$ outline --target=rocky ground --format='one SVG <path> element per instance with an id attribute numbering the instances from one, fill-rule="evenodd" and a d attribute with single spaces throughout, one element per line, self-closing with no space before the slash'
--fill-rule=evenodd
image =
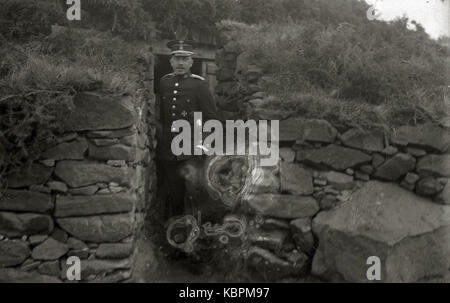
<path id="1" fill-rule="evenodd" d="M 154 223 L 154 220 L 147 219 L 145 227 L 138 241 L 138 250 L 133 277 L 128 281 L 139 283 L 213 283 L 242 282 L 263 282 L 256 276 L 244 276 L 238 273 L 233 274 L 232 267 L 236 260 L 228 259 L 223 259 L 221 264 L 217 265 L 214 261 L 210 262 L 196 262 L 194 258 L 183 258 L 181 253 L 179 257 L 171 258 L 168 254 L 168 249 L 165 243 L 165 239 L 161 236 L 162 232 Z M 282 278 L 278 282 L 287 283 L 322 282 L 318 279 L 311 276 L 299 278 Z M 228 269 L 227 273 L 223 269 L 224 267 Z"/>
<path id="2" fill-rule="evenodd" d="M 169 259 L 160 246 L 154 243 L 155 240 L 147 234 L 148 229 L 138 242 L 139 248 L 135 267 L 135 271 L 132 280 L 133 282 L 144 283 L 205 283 L 209 282 L 214 283 L 225 282 L 223 276 L 213 270 L 211 266 L 200 265 L 196 265 L 187 259 Z"/>
<path id="3" fill-rule="evenodd" d="M 154 243 L 147 237 L 142 237 L 139 243 L 139 251 L 137 256 L 134 274 L 130 282 L 141 283 L 216 283 L 241 282 L 238 278 L 235 280 L 227 278 L 222 274 L 217 271 L 210 265 L 198 267 L 189 260 L 174 260 L 168 259 Z M 322 282 L 318 279 L 313 277 L 298 279 L 284 279 L 278 282 L 287 283 Z"/>

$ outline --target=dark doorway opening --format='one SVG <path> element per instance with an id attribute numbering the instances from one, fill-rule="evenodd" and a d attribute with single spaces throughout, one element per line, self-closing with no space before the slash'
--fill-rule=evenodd
<path id="1" fill-rule="evenodd" d="M 211 270 L 206 263 L 197 261 L 192 257 L 187 257 L 182 253 L 172 253 L 177 249 L 170 247 L 167 241 L 166 234 L 169 221 L 166 217 L 167 203 L 164 193 L 162 181 L 159 177 L 162 176 L 162 168 L 163 162 L 156 158 L 157 191 L 148 211 L 147 215 L 145 231 L 148 236 L 151 240 L 151 245 L 154 252 L 154 257 L 157 261 L 157 265 L 153 270 L 146 275 L 146 282 L 184 282 L 188 281 L 193 282 L 222 282 L 219 277 L 211 276 Z M 160 98 L 160 82 L 162 77 L 167 74 L 173 72 L 170 62 L 170 55 L 159 54 L 155 55 L 154 76 L 154 91 L 156 98 Z M 191 70 L 192 73 L 203 76 L 203 59 L 195 58 Z"/>
<path id="2" fill-rule="evenodd" d="M 197 229 L 202 230 L 201 237 L 192 241 L 192 245 L 196 248 L 187 253 L 182 249 L 168 242 L 168 237 L 173 241 L 176 237 L 167 236 L 167 230 L 171 235 L 169 226 L 178 216 L 168 218 L 167 214 L 168 204 L 162 176 L 164 162 L 156 157 L 156 172 L 158 177 L 156 194 L 147 213 L 146 232 L 154 250 L 154 256 L 158 264 L 152 273 L 147 276 L 147 281 L 158 282 L 228 282 L 235 281 L 252 282 L 246 270 L 243 270 L 246 261 L 242 257 L 242 253 L 246 248 L 246 243 L 240 235 L 233 238 L 224 234 L 209 232 L 210 228 L 221 230 L 226 226 L 234 226 L 234 229 L 226 230 L 234 236 L 236 225 L 229 222 L 241 222 L 242 211 L 236 208 L 236 213 L 219 198 L 210 196 L 204 177 L 206 170 L 207 161 L 189 162 L 191 175 L 197 177 L 186 181 L 185 215 L 196 218 Z M 203 58 L 195 58 L 190 72 L 205 77 L 213 93 L 215 82 L 215 75 L 214 60 Z M 170 64 L 170 55 L 159 54 L 155 56 L 154 75 L 154 92 L 157 98 L 160 98 L 160 81 L 163 76 L 172 72 L 172 68 Z M 217 169 L 217 180 L 229 178 L 240 179 L 236 172 L 236 167 L 242 168 L 242 165 L 231 165 L 231 162 L 216 161 L 220 163 L 224 162 L 223 169 Z M 230 183 L 223 181 L 220 188 L 224 190 Z M 178 244 L 186 240 L 184 235 Z M 186 235 L 192 234 L 188 228 Z"/>

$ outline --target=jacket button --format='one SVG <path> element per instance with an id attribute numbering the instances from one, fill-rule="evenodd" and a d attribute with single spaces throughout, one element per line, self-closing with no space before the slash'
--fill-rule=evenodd
<path id="1" fill-rule="evenodd" d="M 172 116 L 175 116 L 175 113 L 172 113 Z"/>
<path id="2" fill-rule="evenodd" d="M 179 83 L 175 83 L 175 86 L 178 87 L 179 85 Z"/>
<path id="3" fill-rule="evenodd" d="M 191 101 L 188 99 L 185 101 L 188 103 Z"/>
<path id="4" fill-rule="evenodd" d="M 174 94 L 177 94 L 177 90 L 174 90 Z"/>
<path id="5" fill-rule="evenodd" d="M 177 107 L 174 105 L 172 105 L 172 108 L 175 109 Z"/>
<path id="6" fill-rule="evenodd" d="M 176 98 L 174 96 L 173 101 L 176 101 Z"/>

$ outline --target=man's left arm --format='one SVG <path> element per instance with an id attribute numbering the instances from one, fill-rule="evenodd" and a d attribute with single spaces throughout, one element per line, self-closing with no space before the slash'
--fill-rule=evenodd
<path id="1" fill-rule="evenodd" d="M 209 89 L 208 84 L 207 82 L 203 80 L 199 86 L 198 90 L 197 91 L 197 95 L 201 108 L 203 116 L 203 120 L 209 120 L 213 119 L 220 120 L 220 117 L 217 111 L 216 105 L 214 99 L 214 98 Z"/>

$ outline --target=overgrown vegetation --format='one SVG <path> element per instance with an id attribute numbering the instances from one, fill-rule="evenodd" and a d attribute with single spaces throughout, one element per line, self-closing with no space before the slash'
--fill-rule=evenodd
<path id="1" fill-rule="evenodd" d="M 233 42 L 240 53 L 239 61 L 260 67 L 266 75 L 264 89 L 279 102 L 269 102 L 266 106 L 274 108 L 282 107 L 309 116 L 333 118 L 332 121 L 358 121 L 364 124 L 372 122 L 384 123 L 393 126 L 412 122 L 437 121 L 448 115 L 449 105 L 448 87 L 449 71 L 447 62 L 450 52 L 439 44 L 429 38 L 419 24 L 415 32 L 407 29 L 405 18 L 389 24 L 375 21 L 358 24 L 342 23 L 332 25 L 314 21 L 277 24 L 269 23 L 250 26 L 246 24 L 226 21 L 218 26 Z"/>
<path id="2" fill-rule="evenodd" d="M 124 94 L 135 94 L 139 88 L 139 74 L 141 70 L 138 61 L 144 48 L 138 44 L 125 43 L 121 38 L 111 34 L 90 30 L 73 30 L 65 28 L 54 28 L 55 32 L 40 42 L 31 41 L 23 44 L 16 44 L 5 40 L 0 52 L 0 164 L 0 180 L 6 171 L 10 172 L 38 158 L 44 149 L 55 142 L 55 136 L 59 131 L 56 117 L 72 100 L 71 96 L 78 91 L 99 89 Z"/>

